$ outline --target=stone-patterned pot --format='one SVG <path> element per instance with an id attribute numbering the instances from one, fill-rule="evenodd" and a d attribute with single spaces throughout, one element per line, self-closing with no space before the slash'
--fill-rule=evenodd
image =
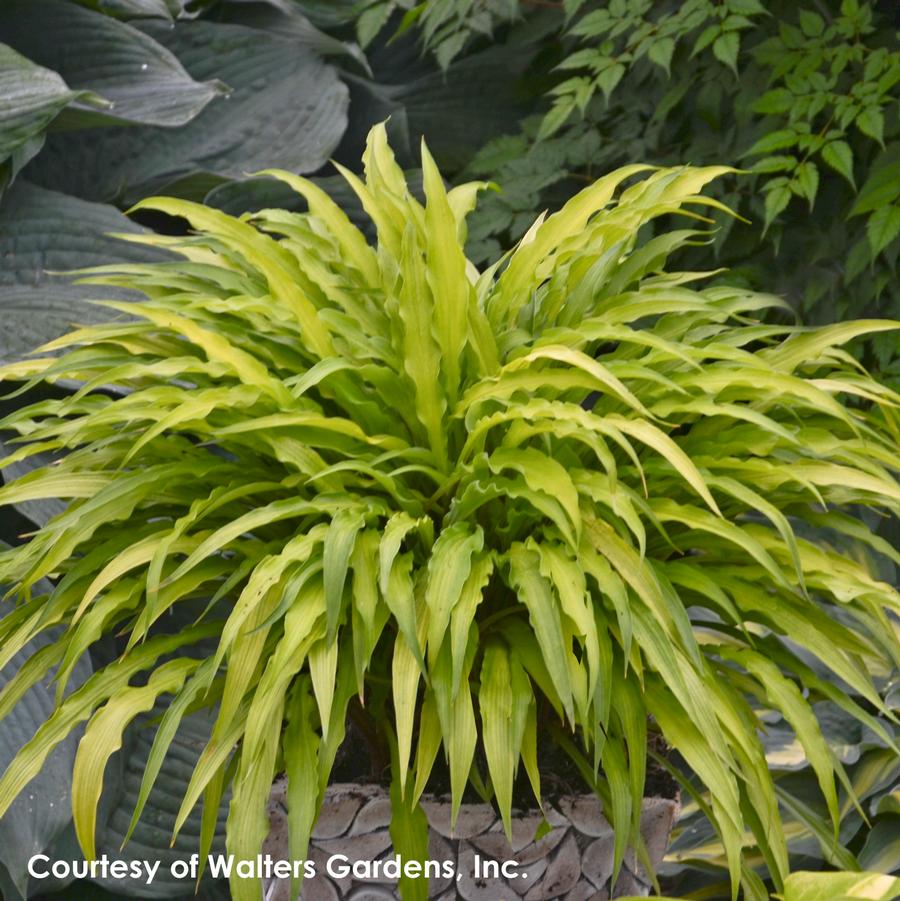
<path id="1" fill-rule="evenodd" d="M 545 811 L 552 830 L 536 842 L 532 840 L 541 818 L 533 811 L 513 817 L 511 846 L 498 816 L 488 804 L 463 804 L 453 834 L 450 830 L 450 801 L 425 795 L 421 803 L 429 821 L 429 859 L 446 862 L 454 874 L 429 879 L 429 898 L 475 901 L 535 901 L 602 901 L 628 895 L 649 896 L 650 881 L 630 850 L 615 886 L 611 885 L 614 837 L 612 828 L 602 814 L 599 801 L 593 796 L 564 796 Z M 389 833 L 390 803 L 386 789 L 373 785 L 339 784 L 329 787 L 307 856 L 314 863 L 316 875 L 303 881 L 300 901 L 385 901 L 398 898 L 396 881 L 385 877 L 367 878 L 327 874 L 327 861 L 340 854 L 350 861 L 384 861 L 394 857 Z M 651 798 L 644 800 L 641 831 L 654 867 L 662 861 L 679 808 L 678 800 Z M 274 785 L 269 807 L 271 831 L 263 852 L 275 859 L 289 859 L 283 780 Z M 264 884 L 264 901 L 290 901 L 290 880 L 273 879 Z M 496 866 L 491 861 L 516 861 L 514 877 L 476 875 L 476 858 L 483 874 Z M 347 865 L 338 857 L 337 868 Z"/>

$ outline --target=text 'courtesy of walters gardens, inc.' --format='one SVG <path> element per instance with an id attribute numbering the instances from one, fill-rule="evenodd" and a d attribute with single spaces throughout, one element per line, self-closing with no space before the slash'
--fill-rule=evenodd
<path id="1" fill-rule="evenodd" d="M 311 879 L 323 872 L 334 879 L 354 878 L 361 881 L 392 882 L 404 877 L 413 879 L 426 878 L 461 879 L 453 860 L 405 860 L 399 856 L 373 860 L 354 859 L 342 854 L 335 854 L 326 859 L 321 866 L 312 860 L 284 860 L 263 853 L 252 859 L 237 858 L 233 855 L 210 854 L 203 871 L 214 879 L 261 879 L 265 880 L 297 878 Z M 28 873 L 34 879 L 103 879 L 130 880 L 149 886 L 159 879 L 196 880 L 201 874 L 200 859 L 198 853 L 163 867 L 160 861 L 116 859 L 103 855 L 93 860 L 54 860 L 44 854 L 36 854 L 28 862 Z M 499 878 L 512 879 L 528 876 L 514 860 L 495 860 L 474 855 L 471 874 L 472 878 Z"/>

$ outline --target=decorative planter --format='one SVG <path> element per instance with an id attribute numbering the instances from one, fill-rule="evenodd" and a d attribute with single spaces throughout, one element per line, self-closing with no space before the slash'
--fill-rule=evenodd
<path id="1" fill-rule="evenodd" d="M 614 836 L 612 828 L 602 814 L 599 801 L 594 796 L 567 796 L 545 808 L 552 830 L 536 842 L 532 840 L 542 817 L 531 811 L 513 818 L 511 846 L 507 840 L 499 817 L 489 804 L 462 804 L 454 833 L 450 833 L 450 805 L 447 799 L 425 796 L 421 802 L 430 823 L 428 858 L 446 863 L 453 874 L 429 879 L 429 898 L 475 901 L 541 901 L 558 898 L 567 901 L 602 901 L 628 895 L 648 896 L 651 883 L 630 850 L 615 885 L 611 886 Z M 395 880 L 376 873 L 363 878 L 327 872 L 329 858 L 333 869 L 347 868 L 357 861 L 382 863 L 394 858 L 389 831 L 390 803 L 386 789 L 373 785 L 340 784 L 329 787 L 307 856 L 314 863 L 316 876 L 304 881 L 300 901 L 382 901 L 399 898 Z M 680 806 L 676 799 L 650 798 L 644 801 L 641 831 L 654 867 L 661 862 Z M 271 830 L 264 851 L 274 859 L 289 859 L 283 781 L 274 785 L 269 807 Z M 290 880 L 273 879 L 265 884 L 265 901 L 290 901 Z M 477 876 L 476 865 L 489 872 L 493 861 L 515 861 L 515 877 Z"/>

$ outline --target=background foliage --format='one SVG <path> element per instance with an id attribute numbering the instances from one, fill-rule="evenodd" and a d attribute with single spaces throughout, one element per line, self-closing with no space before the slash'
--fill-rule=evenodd
<path id="1" fill-rule="evenodd" d="M 267 0 L 4 0 L 0 9 L 0 358 L 9 359 L 99 312 L 77 302 L 104 289 L 74 285 L 52 272 L 113 261 L 149 262 L 165 256 L 159 249 L 111 240 L 106 233 L 172 227 L 146 214 L 130 220 L 119 212 L 149 193 L 163 191 L 237 213 L 271 206 L 298 207 L 295 195 L 249 173 L 270 164 L 309 174 L 363 222 L 354 201 L 333 176 L 329 156 L 355 167 L 369 125 L 390 115 L 391 140 L 404 167 L 415 168 L 419 137 L 424 134 L 446 175 L 492 179 L 501 190 L 487 195 L 470 221 L 468 253 L 480 262 L 519 237 L 540 210 L 555 208 L 592 178 L 625 162 L 734 163 L 750 173 L 721 180 L 718 195 L 751 222 L 721 218 L 716 242 L 680 250 L 686 267 L 731 269 L 723 279 L 782 293 L 804 319 L 823 322 L 864 315 L 900 315 L 896 268 L 900 240 L 900 75 L 896 4 L 765 0 L 584 2 L 577 0 Z M 887 872 L 900 870 L 900 778 L 876 745 L 839 722 L 831 734 L 852 777 L 865 780 L 867 821 L 846 808 L 841 840 L 865 864 Z M 712 898 L 721 856 L 699 812 L 685 821 L 664 879 L 685 892 L 703 886 Z M 799 864 L 830 860 L 815 834 L 815 808 L 794 808 L 790 842 Z M 886 333 L 855 349 L 865 364 L 900 382 L 900 350 L 896 333 Z M 779 746 L 776 721 L 769 756 L 785 786 L 801 797 L 813 780 L 808 765 Z M 34 504 L 17 519 L 5 511 L 0 531 L 9 542 L 49 513 Z"/>
<path id="2" fill-rule="evenodd" d="M 477 214 L 472 226 L 474 257 L 489 253 L 498 236 L 518 238 L 531 214 L 572 190 L 572 185 L 628 160 L 705 163 L 726 159 L 749 170 L 751 175 L 731 180 L 719 196 L 753 223 L 749 226 L 722 217 L 719 241 L 696 256 L 694 265 L 726 266 L 749 285 L 782 292 L 806 321 L 826 321 L 868 314 L 897 315 L 900 311 L 896 272 L 900 230 L 900 69 L 895 4 L 779 2 L 690 0 L 686 3 L 565 0 L 560 10 L 558 28 L 531 76 L 545 89 L 550 109 L 523 122 L 521 132 L 492 141 L 471 164 L 471 173 L 495 179 L 505 190 Z M 896 337 L 876 341 L 870 362 L 898 376 Z"/>

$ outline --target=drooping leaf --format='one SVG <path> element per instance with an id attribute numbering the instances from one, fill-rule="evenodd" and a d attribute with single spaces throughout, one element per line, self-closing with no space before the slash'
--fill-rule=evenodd
<path id="1" fill-rule="evenodd" d="M 5 44 L 0 44 L 0 149 L 0 163 L 6 160 L 30 141 L 38 138 L 57 114 L 78 95 L 65 82 L 56 72 L 36 64 Z"/>
<path id="2" fill-rule="evenodd" d="M 517 769 L 519 755 L 524 736 L 529 708 L 533 697 L 529 681 L 517 658 L 499 643 L 490 645 L 486 648 L 480 676 L 479 702 L 485 749 L 492 783 L 507 834 L 511 834 L 511 812 L 513 784 Z"/>

